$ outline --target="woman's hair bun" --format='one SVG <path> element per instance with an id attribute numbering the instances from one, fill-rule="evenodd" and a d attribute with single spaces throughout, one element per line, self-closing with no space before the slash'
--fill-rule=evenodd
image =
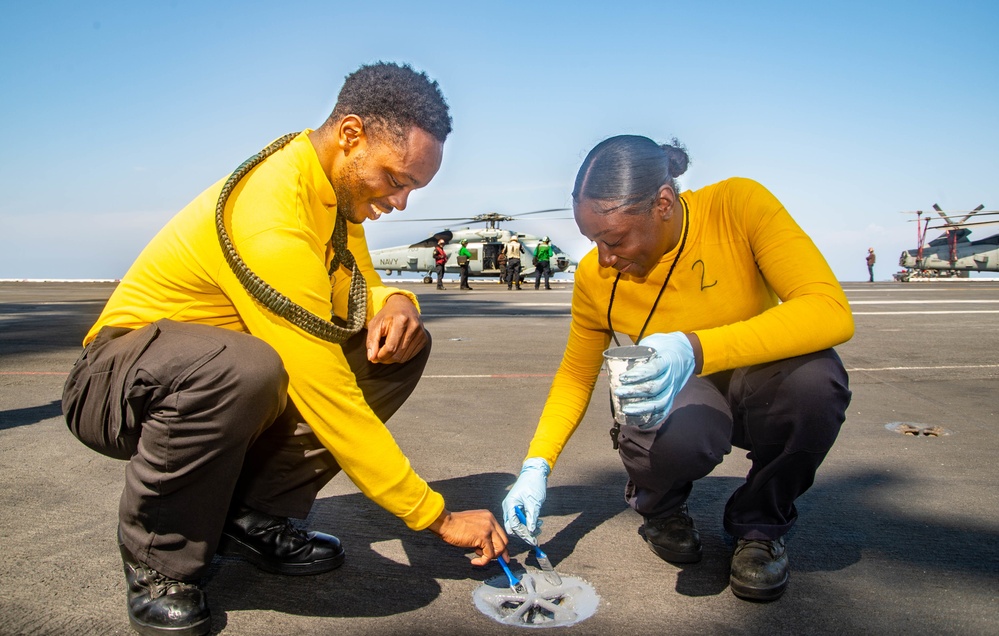
<path id="1" fill-rule="evenodd" d="M 670 176 L 677 177 L 685 173 L 689 164 L 689 157 L 685 146 L 674 137 L 669 144 L 661 144 L 661 147 L 667 156 Z"/>

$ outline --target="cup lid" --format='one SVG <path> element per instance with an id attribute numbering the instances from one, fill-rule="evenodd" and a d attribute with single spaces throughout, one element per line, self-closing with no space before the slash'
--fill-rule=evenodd
<path id="1" fill-rule="evenodd" d="M 614 347 L 606 350 L 603 355 L 607 359 L 626 359 L 647 358 L 655 355 L 655 350 L 650 347 L 638 345 L 630 345 L 626 346 Z"/>

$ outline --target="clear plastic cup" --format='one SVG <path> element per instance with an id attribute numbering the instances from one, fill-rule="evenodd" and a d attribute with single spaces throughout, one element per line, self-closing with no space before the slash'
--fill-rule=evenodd
<path id="1" fill-rule="evenodd" d="M 608 371 L 612 409 L 614 419 L 618 424 L 635 426 L 647 428 L 651 421 L 652 414 L 638 415 L 628 415 L 622 412 L 621 406 L 628 403 L 628 398 L 622 399 L 615 395 L 614 389 L 621 386 L 620 376 L 637 365 L 650 360 L 655 354 L 655 350 L 646 346 L 633 345 L 610 348 L 603 353 Z"/>

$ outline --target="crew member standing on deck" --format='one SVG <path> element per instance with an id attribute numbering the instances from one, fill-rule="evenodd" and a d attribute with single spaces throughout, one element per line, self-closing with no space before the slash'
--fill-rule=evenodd
<path id="1" fill-rule="evenodd" d="M 516 289 L 521 290 L 521 263 L 522 247 L 517 237 L 513 236 L 503 249 L 506 256 L 507 278 L 508 290 L 513 288 L 515 283 Z"/>
<path id="2" fill-rule="evenodd" d="M 847 372 L 832 347 L 851 338 L 854 326 L 847 298 L 820 252 L 771 193 L 754 181 L 737 177 L 681 194 L 675 179 L 686 171 L 688 156 L 678 142 L 661 146 L 646 137 L 621 136 L 602 141 L 587 155 L 577 175 L 572 195 L 575 220 L 582 234 L 596 245 L 576 269 L 568 343 L 517 481 L 502 504 L 506 528 L 527 540 L 536 535 L 549 472 L 584 415 L 603 361 L 602 354 L 618 331 L 656 352 L 652 359 L 626 372 L 616 393 L 626 414 L 648 416 L 647 426 L 615 425 L 608 443 L 618 450 L 629 478 L 624 492 L 627 503 L 644 518 L 644 537 L 650 549 L 667 562 L 685 564 L 701 560 L 702 544 L 687 504 L 693 482 L 709 474 L 735 446 L 747 450 L 752 464 L 745 482 L 732 494 L 724 510 L 724 528 L 736 539 L 730 569 L 730 589 L 741 598 L 766 601 L 781 597 L 790 576 L 785 535 L 798 518 L 794 501 L 812 485 L 816 471 L 836 439 L 850 401 Z M 527 524 L 520 523 L 513 510 L 524 507 Z"/>
<path id="3" fill-rule="evenodd" d="M 501 250 L 500 248 L 497 258 L 497 265 L 500 275 L 499 281 L 501 284 L 506 282 L 507 278 L 506 255 L 505 244 Z"/>
<path id="4" fill-rule="evenodd" d="M 539 290 L 542 276 L 544 277 L 545 289 L 550 290 L 549 280 L 552 272 L 550 262 L 552 255 L 552 250 L 549 237 L 545 236 L 538 245 L 535 251 L 536 268 L 535 273 L 536 273 L 535 290 Z"/>
<path id="5" fill-rule="evenodd" d="M 458 262 L 460 270 L 460 289 L 465 290 L 473 290 L 468 284 L 468 279 L 471 254 L 467 247 L 468 240 L 463 238 L 460 242 L 461 246 L 458 253 Z"/>
<path id="6" fill-rule="evenodd" d="M 445 250 L 445 242 L 443 238 L 438 239 L 437 245 L 434 248 L 433 255 L 437 277 L 437 290 L 444 290 L 443 281 L 443 277 L 445 269 L 445 264 L 448 259 L 448 255 Z"/>

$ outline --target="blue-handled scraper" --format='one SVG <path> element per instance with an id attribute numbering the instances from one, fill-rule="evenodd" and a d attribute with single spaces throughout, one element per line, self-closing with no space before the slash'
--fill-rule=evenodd
<path id="1" fill-rule="evenodd" d="M 535 543 L 533 545 L 535 551 L 535 555 L 546 579 L 549 583 L 555 586 L 560 586 L 562 583 L 560 576 L 556 573 L 551 562 L 544 551 L 541 548 L 539 544 Z M 527 525 L 526 516 L 522 507 L 518 506 L 515 509 L 516 515 L 522 524 Z"/>

